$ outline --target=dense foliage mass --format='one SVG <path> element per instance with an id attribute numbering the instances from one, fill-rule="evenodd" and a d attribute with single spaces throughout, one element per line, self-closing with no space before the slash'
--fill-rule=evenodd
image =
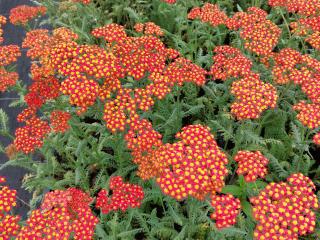
<path id="1" fill-rule="evenodd" d="M 9 159 L 0 169 L 10 166 L 24 167 L 29 171 L 23 180 L 23 186 L 33 194 L 27 220 L 15 215 L 14 210 L 19 199 L 16 191 L 5 185 L 6 179 L 0 176 L 0 239 L 200 239 L 248 239 L 267 240 L 316 239 L 320 237 L 319 212 L 320 160 L 318 155 L 320 140 L 320 0 L 223 1 L 151 0 L 144 1 L 116 0 L 43 0 L 34 2 L 34 6 L 17 6 L 11 10 L 9 18 L 0 15 L 0 44 L 4 41 L 2 26 L 8 21 L 27 30 L 22 46 L 0 45 L 0 91 L 16 91 L 20 98 L 10 103 L 12 107 L 20 106 L 24 109 L 17 117 L 17 121 L 24 124 L 11 136 L 6 113 L 0 110 L 1 134 L 12 139 L 12 144 L 1 149 Z M 32 62 L 30 73 L 32 84 L 27 86 L 19 80 L 14 64 L 21 55 L 23 48 Z M 44 28 L 45 24 L 51 25 L 52 31 Z"/>

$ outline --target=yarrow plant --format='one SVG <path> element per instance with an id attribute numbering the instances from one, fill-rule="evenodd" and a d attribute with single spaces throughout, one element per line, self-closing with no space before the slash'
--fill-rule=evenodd
<path id="1" fill-rule="evenodd" d="M 17 92 L 19 97 L 10 104 L 23 108 L 16 118 L 19 124 L 12 137 L 8 124 L 9 120 L 4 111 L 0 110 L 0 134 L 13 140 L 8 146 L 0 146 L 0 150 L 10 159 L 0 167 L 1 172 L 9 165 L 25 167 L 29 171 L 22 181 L 23 187 L 32 192 L 32 199 L 28 205 L 19 198 L 19 192 L 5 185 L 6 178 L 0 176 L 0 239 L 200 239 L 255 239 L 259 240 L 280 239 L 316 239 L 320 228 L 318 190 L 320 183 L 317 153 L 320 143 L 320 99 L 319 18 L 320 6 L 317 1 L 252 1 L 217 1 L 213 4 L 203 1 L 101 1 L 79 0 L 62 1 L 44 0 L 35 2 L 35 6 L 17 6 L 10 11 L 9 22 L 27 29 L 21 45 L 0 45 L 0 91 Z M 31 61 L 29 76 L 32 82 L 27 85 L 20 81 L 14 66 L 23 50 Z M 20 202 L 30 208 L 26 218 L 14 214 Z M 4 41 L 3 27 L 8 20 L 0 15 L 0 44 Z M 44 28 L 49 23 L 53 28 Z"/>

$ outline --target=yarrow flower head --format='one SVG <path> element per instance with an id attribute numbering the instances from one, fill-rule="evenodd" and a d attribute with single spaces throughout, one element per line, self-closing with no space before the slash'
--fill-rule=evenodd
<path id="1" fill-rule="evenodd" d="M 96 204 L 96 208 L 100 208 L 103 214 L 107 214 L 112 211 L 120 210 L 124 212 L 129 208 L 135 208 L 140 207 L 142 201 L 144 197 L 144 193 L 142 187 L 138 185 L 128 183 L 124 183 L 122 177 L 118 176 L 110 178 L 109 190 L 112 190 L 112 195 L 110 198 L 108 195 L 108 190 L 102 189 L 98 194 Z"/>
<path id="2" fill-rule="evenodd" d="M 7 45 L 5 46 L 0 46 L 0 66 L 5 66 L 17 61 L 18 57 L 22 56 L 21 55 L 20 49 L 19 46 L 15 45 Z"/>
<path id="3" fill-rule="evenodd" d="M 270 6 L 275 7 L 282 7 L 286 8 L 289 12 L 296 13 L 297 13 L 303 16 L 309 16 L 314 15 L 318 13 L 320 9 L 320 4 L 318 0 L 298 0 L 300 1 L 292 0 L 269 0 L 268 2 Z"/>
<path id="4" fill-rule="evenodd" d="M 199 18 L 202 22 L 206 22 L 210 24 L 214 27 L 225 23 L 228 17 L 227 16 L 223 11 L 221 11 L 218 5 L 209 3 L 205 3 L 201 8 L 198 7 L 194 8 L 189 12 L 188 17 L 190 19 L 194 19 Z"/>
<path id="5" fill-rule="evenodd" d="M 16 199 L 17 191 L 15 190 L 10 189 L 8 186 L 0 186 L 0 213 L 3 211 L 5 212 L 9 212 L 12 208 L 16 206 Z M 6 182 L 6 179 L 4 177 L 0 176 L 1 182 L 0 180 L 0 185 L 1 185 Z"/>
<path id="6" fill-rule="evenodd" d="M 259 75 L 253 73 L 252 75 L 249 75 L 239 80 L 232 83 L 231 92 L 236 97 L 236 101 L 231 105 L 231 111 L 239 120 L 246 119 L 255 119 L 260 117 L 261 113 L 269 108 L 274 108 L 276 105 L 278 97 L 277 95 L 276 88 L 270 84 L 262 82 L 259 78 Z"/>
<path id="7" fill-rule="evenodd" d="M 237 216 L 240 212 L 241 207 L 240 200 L 236 198 L 230 194 L 225 194 L 227 195 L 215 195 L 211 196 L 211 206 L 215 209 L 214 213 L 212 213 L 210 217 L 216 221 L 216 226 L 219 230 L 220 229 L 232 226 L 236 223 L 236 218 Z"/>
<path id="8" fill-rule="evenodd" d="M 103 37 L 105 40 L 111 43 L 114 42 L 120 42 L 126 39 L 127 35 L 123 26 L 116 24 L 112 23 L 101 27 L 96 28 L 92 31 L 92 35 L 97 38 Z"/>
<path id="9" fill-rule="evenodd" d="M 254 238 L 259 240 L 266 239 L 276 239 L 283 240 L 290 239 L 297 240 L 299 236 L 302 236 L 311 233 L 315 230 L 316 220 L 316 216 L 312 209 L 317 210 L 319 207 L 317 196 L 314 194 L 315 186 L 309 178 L 300 173 L 296 173 L 287 178 L 287 182 L 271 183 L 257 196 L 249 199 L 253 206 L 253 211 L 254 217 L 258 223 L 254 232 Z"/>
<path id="10" fill-rule="evenodd" d="M 0 92 L 4 92 L 5 91 L 10 87 L 15 85 L 19 77 L 17 73 L 15 72 L 7 72 L 4 68 L 0 68 Z"/>
<path id="11" fill-rule="evenodd" d="M 152 35 L 159 36 L 163 36 L 164 34 L 160 27 L 154 23 L 152 22 L 147 22 L 145 23 L 139 23 L 135 24 L 134 28 L 137 32 L 142 33 L 144 33 L 146 35 Z"/>
<path id="12" fill-rule="evenodd" d="M 3 186 L 3 185 L 6 181 L 5 177 L 0 176 L 0 238 L 5 239 L 10 239 L 18 234 L 18 232 L 20 228 L 19 224 L 18 224 L 20 220 L 20 216 L 13 216 L 7 213 L 12 210 L 12 208 L 16 206 L 16 201 L 17 191 L 11 189 L 7 186 Z"/>
<path id="13" fill-rule="evenodd" d="M 269 161 L 266 157 L 264 157 L 260 151 L 251 152 L 249 151 L 240 151 L 235 155 L 234 160 L 239 163 L 238 164 L 237 174 L 240 175 L 244 175 L 244 177 L 245 181 L 250 182 L 251 182 L 255 181 L 258 177 L 265 178 L 265 177 L 267 173 L 267 167 L 266 167 Z"/>
<path id="14" fill-rule="evenodd" d="M 50 132 L 50 128 L 48 123 L 34 116 L 27 120 L 26 121 L 26 126 L 22 127 L 16 129 L 15 136 L 14 145 L 16 146 L 17 150 L 22 151 L 26 154 L 33 152 L 36 148 L 40 148 L 42 146 L 45 136 Z"/>
<path id="15" fill-rule="evenodd" d="M 244 56 L 239 49 L 234 48 L 229 46 L 217 46 L 214 50 L 215 55 L 213 58 L 214 64 L 212 65 L 210 73 L 213 77 L 215 79 L 227 80 L 227 79 L 232 77 L 237 78 L 245 76 L 250 74 L 251 72 L 252 63 L 251 60 Z"/>
<path id="16" fill-rule="evenodd" d="M 180 132 L 176 134 L 176 138 L 181 139 L 180 141 L 172 144 L 166 144 L 150 154 L 156 157 L 153 158 L 153 164 L 158 167 L 157 182 L 164 193 L 178 200 L 182 200 L 189 196 L 192 196 L 200 200 L 204 199 L 206 195 L 220 192 L 224 184 L 224 179 L 228 172 L 226 165 L 228 161 L 226 156 L 219 148 L 208 128 L 201 125 L 191 125 L 183 128 Z"/>
<path id="17" fill-rule="evenodd" d="M 245 12 L 238 12 L 231 18 L 226 21 L 226 24 L 229 29 L 236 30 L 240 29 L 240 37 L 245 40 L 245 47 L 249 50 L 259 55 L 266 56 L 270 55 L 273 49 L 276 45 L 281 34 L 280 28 L 275 25 L 272 21 L 266 19 L 267 13 L 263 10 L 255 7 L 251 7 Z"/>
<path id="18" fill-rule="evenodd" d="M 45 15 L 47 8 L 42 6 L 36 7 L 24 5 L 20 5 L 16 7 L 11 9 L 9 18 L 11 23 L 15 25 L 21 24 L 22 25 L 26 25 L 28 22 L 29 21 L 39 16 L 44 15 Z"/>
<path id="19" fill-rule="evenodd" d="M 3 32 L 2 25 L 6 24 L 6 19 L 7 21 L 6 17 L 5 17 L 1 15 L 0 16 L 0 45 L 3 41 L 3 36 L 2 38 Z"/>
<path id="20" fill-rule="evenodd" d="M 70 127 L 68 123 L 71 117 L 71 115 L 70 113 L 56 110 L 57 111 L 53 111 L 50 116 L 50 122 L 53 129 L 53 131 L 58 132 L 62 132 L 62 133 L 68 130 Z"/>
<path id="21" fill-rule="evenodd" d="M 92 212 L 89 205 L 93 199 L 87 194 L 76 188 L 70 188 L 66 190 L 57 190 L 47 193 L 41 205 L 41 210 L 39 209 L 32 211 L 31 215 L 27 221 L 27 225 L 22 228 L 18 235 L 17 239 L 24 239 L 27 237 L 31 239 L 38 236 L 46 237 L 48 239 L 56 239 L 56 237 L 69 239 L 72 235 L 74 239 L 92 239 L 98 219 Z"/>
<path id="22" fill-rule="evenodd" d="M 311 129 L 318 128 L 320 125 L 320 104 L 312 103 L 307 103 L 304 101 L 302 101 L 297 104 L 293 106 L 293 108 L 295 111 L 299 111 L 297 118 L 304 126 L 306 126 Z"/>
<path id="23" fill-rule="evenodd" d="M 274 56 L 275 64 L 272 70 L 273 77 L 274 81 L 280 84 L 284 84 L 291 81 L 297 84 L 302 86 L 302 89 L 311 100 L 316 101 L 320 101 L 320 100 L 317 100 L 319 94 L 317 90 L 320 84 L 319 82 L 320 76 L 320 61 L 307 55 L 301 55 L 298 51 L 288 48 L 284 48 L 279 53 L 275 53 Z"/>
<path id="24" fill-rule="evenodd" d="M 320 132 L 316 133 L 313 137 L 313 140 L 314 144 L 318 145 L 319 147 L 320 145 Z"/>

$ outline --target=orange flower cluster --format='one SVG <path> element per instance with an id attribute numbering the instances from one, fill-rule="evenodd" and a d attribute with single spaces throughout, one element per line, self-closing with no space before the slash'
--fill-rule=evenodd
<path id="1" fill-rule="evenodd" d="M 270 108 L 275 108 L 278 97 L 275 87 L 268 83 L 265 83 L 260 80 L 259 75 L 253 73 L 250 75 L 248 75 L 235 82 L 232 83 L 231 92 L 236 97 L 236 101 L 231 105 L 231 111 L 239 120 L 244 119 L 252 119 L 259 118 L 262 112 Z"/>
<path id="2" fill-rule="evenodd" d="M 211 205 L 214 209 L 215 207 L 215 212 L 211 214 L 211 216 L 210 217 L 216 221 L 216 227 L 219 229 L 229 227 L 235 224 L 236 222 L 236 218 L 237 216 L 240 212 L 241 207 L 240 200 L 234 197 L 230 194 L 225 194 L 227 195 L 215 195 L 211 197 Z"/>
<path id="3" fill-rule="evenodd" d="M 95 227 L 98 222 L 98 218 L 93 215 L 89 205 L 93 200 L 90 196 L 78 189 L 72 188 L 65 190 L 56 190 L 46 194 L 40 209 L 34 210 L 27 221 L 27 225 L 22 228 L 17 237 L 17 239 L 32 239 L 40 236 L 49 239 L 69 239 L 72 235 L 74 239 L 92 239 L 94 233 Z"/>
<path id="4" fill-rule="evenodd" d="M 225 23 L 228 18 L 226 14 L 222 11 L 220 9 L 218 5 L 209 3 L 205 3 L 200 9 L 200 7 L 196 7 L 191 10 L 188 14 L 188 18 L 190 19 L 194 19 L 199 18 L 202 22 L 206 22 L 210 24 L 214 27 Z"/>
<path id="5" fill-rule="evenodd" d="M 254 7 L 250 7 L 252 8 L 248 8 L 247 12 L 237 12 L 233 17 L 228 19 L 226 22 L 227 28 L 235 30 L 241 29 L 240 33 L 240 37 L 245 40 L 245 48 L 259 55 L 265 56 L 269 56 L 276 45 L 281 34 L 281 30 L 271 21 L 266 19 L 267 13 L 261 9 Z"/>
<path id="6" fill-rule="evenodd" d="M 142 201 L 144 197 L 144 193 L 142 187 L 138 185 L 128 183 L 124 183 L 122 177 L 118 176 L 110 178 L 110 183 L 109 187 L 112 192 L 111 198 L 108 197 L 108 190 L 102 189 L 98 194 L 96 204 L 96 208 L 100 208 L 103 214 L 107 214 L 112 211 L 120 210 L 124 212 L 129 208 L 135 208 L 140 207 Z"/>
<path id="7" fill-rule="evenodd" d="M 17 73 L 15 72 L 10 72 L 5 69 L 6 66 L 12 64 L 12 63 L 17 61 L 18 57 L 21 56 L 20 48 L 16 45 L 9 45 L 5 46 L 0 46 L 0 92 L 4 92 L 5 91 L 10 87 L 15 85 L 19 77 Z M 1 15 L 0 18 L 0 45 L 2 42 L 1 33 L 2 35 L 1 24 L 5 24 L 5 19 Z"/>
<path id="8" fill-rule="evenodd" d="M 22 56 L 21 55 L 20 48 L 16 45 L 8 45 L 6 46 L 0 46 L 0 67 L 3 66 L 5 66 L 17 61 L 18 57 Z"/>
<path id="9" fill-rule="evenodd" d="M 320 132 L 317 133 L 313 136 L 313 140 L 314 144 L 315 144 L 320 146 Z"/>
<path id="10" fill-rule="evenodd" d="M 29 21 L 39 16 L 47 14 L 46 13 L 47 8 L 43 6 L 35 7 L 24 5 L 20 5 L 16 7 L 11 9 L 9 18 L 11 23 L 15 25 L 20 25 L 18 24 L 25 25 L 29 22 L 27 21 Z"/>
<path id="11" fill-rule="evenodd" d="M 258 222 L 254 232 L 254 238 L 261 240 L 273 239 L 278 240 L 288 240 L 286 239 L 298 240 L 298 235 L 302 236 L 314 231 L 316 223 L 316 216 L 312 209 L 319 209 L 318 197 L 314 194 L 315 186 L 309 178 L 304 176 L 300 173 L 296 174 L 292 174 L 287 180 L 287 182 L 271 183 L 257 196 L 249 199 L 253 206 L 253 211 L 254 217 Z"/>
<path id="12" fill-rule="evenodd" d="M 134 28 L 137 32 L 142 33 L 144 33 L 146 35 L 152 35 L 159 36 L 163 36 L 164 34 L 160 27 L 154 23 L 152 22 L 147 22 L 145 23 L 139 23 L 135 24 Z"/>
<path id="13" fill-rule="evenodd" d="M 61 89 L 63 93 L 70 96 L 70 103 L 81 107 L 81 112 L 86 111 L 86 108 L 94 104 L 97 98 L 101 100 L 106 101 L 104 113 L 104 119 L 108 128 L 113 132 L 125 130 L 126 125 L 137 119 L 137 114 L 138 110 L 147 111 L 154 105 L 154 98 L 160 99 L 170 92 L 172 87 L 176 84 L 180 85 L 186 82 L 193 82 L 199 85 L 204 84 L 206 71 L 185 58 L 179 58 L 169 63 L 167 60 L 178 57 L 178 52 L 172 49 L 167 49 L 163 43 L 157 38 L 153 36 L 131 37 L 127 36 L 123 26 L 115 24 L 110 24 L 103 27 L 96 28 L 92 31 L 92 35 L 96 37 L 103 37 L 107 42 L 107 50 L 97 46 L 79 45 L 74 42 L 69 42 L 55 46 L 50 53 L 50 66 L 61 75 L 68 76 L 61 84 Z M 135 81 L 147 81 L 147 75 L 149 82 L 144 88 L 135 88 Z M 132 88 L 124 88 L 123 83 L 131 80 L 133 76 Z M 148 22 L 145 27 L 145 31 L 147 30 Z"/>
<path id="14" fill-rule="evenodd" d="M 55 132 L 60 132 L 62 133 L 68 130 L 70 127 L 68 123 L 71 117 L 71 114 L 67 112 L 55 110 L 56 111 L 51 112 L 50 118 L 50 122 L 53 130 Z"/>
<path id="15" fill-rule="evenodd" d="M 9 86 L 14 86 L 19 77 L 17 73 L 15 72 L 8 72 L 3 68 L 0 67 L 0 92 L 3 92 L 7 90 Z"/>
<path id="16" fill-rule="evenodd" d="M 19 224 L 17 223 L 21 220 L 19 216 L 14 216 L 7 214 L 12 208 L 16 206 L 16 194 L 17 194 L 16 190 L 12 190 L 7 186 L 3 186 L 1 185 L 7 181 L 4 177 L 0 176 L 0 239 L 10 239 L 15 236 L 16 236 L 20 228 Z"/>
<path id="17" fill-rule="evenodd" d="M 214 79 L 220 79 L 224 81 L 232 77 L 237 78 L 245 76 L 250 74 L 251 72 L 252 63 L 250 59 L 246 58 L 241 52 L 240 50 L 226 45 L 224 46 L 219 46 L 215 47 L 214 52 L 216 54 L 213 58 L 214 63 L 211 68 L 210 74 L 212 75 Z"/>
<path id="18" fill-rule="evenodd" d="M 17 150 L 22 151 L 27 154 L 42 146 L 45 136 L 50 132 L 50 128 L 48 122 L 40 120 L 36 115 L 37 109 L 39 109 L 46 101 L 57 98 L 60 94 L 60 83 L 57 78 L 54 77 L 54 69 L 47 63 L 51 48 L 55 47 L 56 45 L 68 42 L 72 42 L 72 40 L 77 38 L 77 35 L 65 28 L 59 28 L 54 30 L 52 36 L 50 36 L 48 30 L 39 29 L 28 32 L 23 42 L 23 47 L 30 48 L 26 54 L 33 59 L 39 60 L 38 62 L 32 64 L 31 70 L 33 82 L 28 88 L 29 92 L 24 97 L 25 101 L 29 107 L 18 116 L 17 120 L 21 122 L 26 122 L 26 126 L 18 128 L 16 131 L 16 139 L 14 140 L 14 144 Z M 55 126 L 57 120 L 53 120 L 53 129 L 61 131 L 62 127 L 66 128 L 67 126 L 62 126 L 63 122 L 59 122 L 59 127 Z"/>
<path id="19" fill-rule="evenodd" d="M 29 118 L 29 119 L 25 120 L 26 124 L 26 126 L 20 127 L 16 129 L 15 136 L 14 144 L 16 148 L 18 151 L 22 151 L 26 154 L 32 152 L 37 148 L 41 147 L 43 145 L 43 141 L 46 135 L 50 132 L 50 128 L 48 123 L 45 121 L 40 120 L 39 118 L 34 115 Z M 24 115 L 20 115 L 19 119 L 24 119 Z"/>
<path id="20" fill-rule="evenodd" d="M 7 17 L 2 16 L 1 14 L 0 17 L 0 43 L 1 45 L 3 41 L 3 37 L 1 36 L 3 36 L 3 32 L 2 25 L 6 24 L 7 19 L 5 18 Z"/>
<path id="21" fill-rule="evenodd" d="M 266 167 L 269 161 L 260 151 L 251 152 L 249 151 L 238 151 L 234 158 L 235 161 L 238 162 L 238 166 L 237 173 L 239 175 L 244 175 L 244 177 L 245 181 L 250 182 L 254 182 L 258 177 L 265 178 L 265 177 L 267 173 L 267 167 Z"/>
<path id="22" fill-rule="evenodd" d="M 307 103 L 304 101 L 302 101 L 297 104 L 293 106 L 293 108 L 295 111 L 299 111 L 299 115 L 298 113 L 297 118 L 304 126 L 306 126 L 311 129 L 314 129 L 319 127 L 320 125 L 320 104 L 312 103 Z"/>

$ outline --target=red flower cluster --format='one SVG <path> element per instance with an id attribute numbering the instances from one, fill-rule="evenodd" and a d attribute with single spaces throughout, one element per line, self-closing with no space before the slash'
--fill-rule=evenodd
<path id="1" fill-rule="evenodd" d="M 249 199 L 253 206 L 253 211 L 254 217 L 258 222 L 254 234 L 255 239 L 282 239 L 284 240 L 289 239 L 298 240 L 298 235 L 302 236 L 314 231 L 316 223 L 316 216 L 312 209 L 318 209 L 319 207 L 317 196 L 312 192 L 315 190 L 315 186 L 309 178 L 304 176 L 300 173 L 297 173 L 290 176 L 287 180 L 287 182 L 271 183 L 257 196 Z"/>
<path id="2" fill-rule="evenodd" d="M 71 77 L 62 82 L 61 87 L 61 92 L 66 95 L 70 95 L 70 103 L 80 107 L 84 110 L 88 107 L 94 104 L 98 96 L 99 91 L 99 87 L 98 83 L 91 79 L 89 79 L 85 76 L 81 76 L 77 77 L 79 78 L 73 77 Z"/>
<path id="3" fill-rule="evenodd" d="M 4 177 L 0 176 L 0 235 L 0 239 L 10 239 L 15 236 L 16 236 L 20 228 L 19 224 L 17 223 L 21 220 L 19 216 L 14 216 L 7 214 L 12 208 L 16 206 L 16 194 L 17 194 L 16 190 L 12 190 L 7 186 L 1 186 L 1 185 L 7 181 Z"/>
<path id="4" fill-rule="evenodd" d="M 0 46 L 0 92 L 4 92 L 5 91 L 10 87 L 15 85 L 19 77 L 17 73 L 15 72 L 10 72 L 5 69 L 5 65 L 6 66 L 14 62 L 16 62 L 18 57 L 21 56 L 20 48 L 16 45 L 9 45 L 5 46 Z M 6 23 L 6 18 L 0 15 L 0 44 L 3 42 L 1 25 Z"/>
<path id="5" fill-rule="evenodd" d="M 273 49 L 276 45 L 281 34 L 281 30 L 271 21 L 266 19 L 267 13 L 261 9 L 254 7 L 250 7 L 252 8 L 248 8 L 247 12 L 240 12 L 236 13 L 233 17 L 227 20 L 226 24 L 229 29 L 237 30 L 241 29 L 240 33 L 240 37 L 245 40 L 245 47 L 258 55 L 266 56 L 270 55 Z"/>
<path id="6" fill-rule="evenodd" d="M 12 208 L 16 206 L 16 194 L 17 194 L 16 190 L 13 190 L 11 189 L 7 186 L 0 186 L 0 218 L 2 212 L 9 212 Z M 0 179 L 0 184 L 6 182 L 6 180 L 5 178 L 1 176 Z"/>
<path id="7" fill-rule="evenodd" d="M 72 188 L 65 190 L 57 190 L 47 193 L 41 206 L 41 210 L 38 209 L 33 211 L 27 221 L 27 225 L 23 227 L 18 235 L 17 239 L 32 239 L 39 236 L 44 237 L 47 239 L 69 239 L 72 235 L 74 239 L 92 239 L 94 233 L 95 227 L 98 222 L 98 218 L 93 215 L 89 205 L 93 200 L 90 196 L 78 189 Z"/>
<path id="8" fill-rule="evenodd" d="M 144 196 L 143 188 L 138 185 L 128 183 L 124 183 L 122 177 L 118 176 L 110 178 L 110 183 L 109 187 L 112 192 L 111 198 L 108 197 L 108 190 L 102 189 L 98 194 L 96 204 L 96 208 L 100 208 L 103 214 L 107 214 L 111 211 L 122 210 L 120 211 L 125 211 L 129 208 L 133 208 L 140 207 L 142 201 Z"/>
<path id="9" fill-rule="evenodd" d="M 293 106 L 293 108 L 295 111 L 299 111 L 299 113 L 297 116 L 298 120 L 304 125 L 311 129 L 318 128 L 320 125 L 320 104 L 312 103 L 307 103 L 304 101 L 302 101 L 297 104 Z"/>
<path id="10" fill-rule="evenodd" d="M 303 16 L 309 16 L 314 15 L 318 13 L 320 9 L 320 5 L 318 0 L 270 0 L 268 2 L 270 6 L 275 7 L 282 7 L 286 8 L 289 12 L 296 13 L 297 13 Z"/>
<path id="11" fill-rule="evenodd" d="M 166 144 L 151 153 L 151 158 L 153 162 L 158 168 L 157 182 L 164 193 L 178 200 L 186 199 L 188 196 L 192 196 L 202 201 L 208 194 L 214 194 L 220 191 L 224 185 L 224 179 L 228 172 L 226 165 L 228 161 L 226 156 L 219 148 L 213 136 L 210 132 L 210 129 L 201 125 L 190 125 L 183 128 L 180 132 L 176 134 L 176 138 L 181 139 L 180 141 L 172 144 Z"/>
<path id="12" fill-rule="evenodd" d="M 139 23 L 135 24 L 134 28 L 137 32 L 142 33 L 144 33 L 146 35 L 152 35 L 159 36 L 163 36 L 164 34 L 160 27 L 154 23 L 152 22 L 147 22 L 145 23 Z"/>
<path id="13" fill-rule="evenodd" d="M 26 54 L 33 59 L 37 59 L 39 63 L 33 63 L 31 69 L 33 79 L 33 83 L 28 88 L 29 92 L 25 95 L 24 99 L 28 106 L 28 108 L 18 116 L 17 120 L 21 122 L 26 122 L 26 126 L 18 128 L 16 131 L 16 139 L 14 140 L 14 144 L 17 150 L 22 151 L 27 154 L 42 146 L 45 136 L 51 131 L 48 123 L 39 119 L 36 115 L 37 110 L 48 100 L 57 98 L 60 94 L 60 82 L 53 76 L 55 72 L 48 62 L 48 59 L 51 49 L 57 45 L 68 42 L 72 42 L 72 40 L 77 38 L 77 35 L 64 28 L 60 28 L 55 30 L 54 29 L 52 36 L 49 35 L 48 30 L 37 29 L 27 33 L 27 35 L 23 43 L 23 47 L 27 47 L 30 48 Z M 55 126 L 57 119 L 53 122 L 53 128 L 60 131 L 68 126 L 62 126 L 63 122 L 59 122 L 59 127 Z M 65 115 L 62 119 L 66 119 Z"/>
<path id="14" fill-rule="evenodd" d="M 211 198 L 211 205 L 214 209 L 215 207 L 215 212 L 211 214 L 211 216 L 210 217 L 216 221 L 216 227 L 219 229 L 232 226 L 236 223 L 236 218 L 237 216 L 240 212 L 241 207 L 240 200 L 234 197 L 230 194 L 225 194 L 227 195 L 213 195 Z"/>
<path id="15" fill-rule="evenodd" d="M 18 57 L 22 56 L 21 55 L 20 48 L 16 45 L 9 45 L 5 46 L 0 46 L 0 66 L 5 66 L 17 61 Z"/>
<path id="16" fill-rule="evenodd" d="M 17 235 L 20 229 L 19 220 L 20 222 L 20 216 L 16 216 L 8 215 L 1 216 L 1 213 L 0 215 L 0 238 L 5 240 L 10 239 L 11 239 Z"/>
<path id="17" fill-rule="evenodd" d="M 251 72 L 252 63 L 250 59 L 246 58 L 241 52 L 240 50 L 226 45 L 224 46 L 219 46 L 215 47 L 214 52 L 216 54 L 213 58 L 214 63 L 211 68 L 210 74 L 212 75 L 214 79 L 220 79 L 224 81 L 231 77 L 237 78 L 245 76 L 250 74 Z"/>
<path id="18" fill-rule="evenodd" d="M 296 84 L 301 85 L 302 90 L 313 103 L 320 104 L 320 95 L 319 91 L 320 87 L 320 61 L 313 58 L 308 55 L 302 55 L 298 52 L 294 50 L 290 49 L 283 49 L 278 53 L 274 55 L 275 65 L 272 71 L 274 80 L 278 83 L 282 84 L 287 82 L 292 81 Z"/>
<path id="19" fill-rule="evenodd" d="M 225 23 L 228 18 L 226 14 L 222 11 L 220 9 L 218 5 L 209 3 L 205 3 L 202 8 L 198 7 L 193 8 L 189 13 L 188 16 L 189 19 L 194 19 L 198 18 L 203 22 L 207 22 L 211 24 L 214 27 Z"/>
<path id="20" fill-rule="evenodd" d="M 11 23 L 15 25 L 21 24 L 22 25 L 26 25 L 28 21 L 32 20 L 32 19 L 42 15 L 45 15 L 47 8 L 42 6 L 36 7 L 35 7 L 24 5 L 20 5 L 16 7 L 11 9 L 9 18 Z"/>
<path id="21" fill-rule="evenodd" d="M 130 129 L 128 133 L 125 137 L 129 149 L 132 150 L 133 160 L 139 166 L 138 175 L 144 180 L 156 177 L 157 182 L 164 193 L 179 200 L 192 196 L 198 199 L 202 200 L 209 194 L 213 194 L 220 191 L 224 185 L 224 178 L 228 172 L 226 165 L 228 160 L 226 156 L 219 148 L 210 132 L 209 128 L 199 125 L 191 125 L 183 128 L 181 132 L 176 134 L 176 138 L 181 139 L 180 141 L 172 144 L 162 144 L 161 139 L 161 135 L 153 129 L 151 123 L 145 120 L 136 120 L 136 122 L 130 125 Z"/>
<path id="22" fill-rule="evenodd" d="M 1 15 L 0 16 L 0 45 L 3 41 L 3 37 L 1 36 L 3 36 L 3 32 L 2 25 L 6 24 L 6 19 L 7 21 L 6 17 L 5 17 Z"/>
<path id="23" fill-rule="evenodd" d="M 238 151 L 234 158 L 235 161 L 238 162 L 238 166 L 237 173 L 239 175 L 244 175 L 244 177 L 245 181 L 250 182 L 254 182 L 258 177 L 265 178 L 265 177 L 267 173 L 267 167 L 266 167 L 269 161 L 260 151 L 251 152 L 249 151 Z"/>
<path id="24" fill-rule="evenodd" d="M 320 14 L 306 17 L 299 18 L 297 22 L 292 22 L 290 25 L 291 29 L 292 27 L 292 32 L 300 36 L 306 36 L 305 41 L 309 43 L 314 48 L 318 50 L 320 50 Z M 320 11 L 320 7 L 319 5 L 319 9 Z"/>
<path id="25" fill-rule="evenodd" d="M 71 114 L 67 112 L 61 111 L 55 110 L 57 111 L 53 111 L 50 116 L 50 122 L 54 132 L 60 132 L 62 133 L 68 130 L 70 126 L 69 127 L 68 121 L 70 120 L 71 116 Z"/>
<path id="26" fill-rule="evenodd" d="M 50 132 L 50 128 L 47 122 L 45 121 L 40 120 L 39 118 L 35 116 L 31 116 L 29 119 L 25 120 L 26 124 L 26 126 L 22 127 L 16 129 L 15 136 L 14 144 L 15 146 L 18 151 L 22 151 L 26 154 L 32 152 L 37 148 L 41 147 L 43 143 L 43 141 L 46 135 Z M 20 115 L 21 120 L 25 118 Z"/>
<path id="27" fill-rule="evenodd" d="M 320 146 L 320 132 L 317 133 L 313 136 L 313 140 L 314 144 L 315 144 Z"/>
<path id="28" fill-rule="evenodd" d="M 106 41 L 111 43 L 114 42 L 120 42 L 126 39 L 127 37 L 127 35 L 123 26 L 113 23 L 112 24 L 104 25 L 106 26 L 96 28 L 92 31 L 92 35 L 97 38 L 99 38 L 103 37 Z"/>
<path id="29" fill-rule="evenodd" d="M 311 46 L 320 51 L 320 4 L 318 0 L 301 0 L 297 1 L 293 0 L 285 0 L 287 1 L 279 0 L 269 0 L 269 4 L 273 7 L 280 6 L 286 8 L 289 12 L 293 12 L 298 13 L 299 18 L 297 22 L 290 23 L 290 26 L 295 34 L 302 36 L 307 36 L 305 39 L 306 42 L 310 43 Z"/>
<path id="30" fill-rule="evenodd" d="M 17 73 L 15 72 L 8 72 L 3 68 L 0 67 L 0 92 L 3 92 L 7 90 L 9 86 L 14 86 L 19 77 Z"/>
<path id="31" fill-rule="evenodd" d="M 278 96 L 275 88 L 271 84 L 262 82 L 259 78 L 259 75 L 253 73 L 250 75 L 248 75 L 237 81 L 232 83 L 231 93 L 235 95 L 236 100 L 231 107 L 231 111 L 239 120 L 244 119 L 254 119 L 260 117 L 261 113 L 269 108 L 275 108 Z"/>
<path id="32" fill-rule="evenodd" d="M 92 34 L 97 37 L 102 37 L 107 40 L 108 50 L 96 46 L 78 45 L 74 42 L 63 43 L 54 47 L 50 53 L 50 66 L 59 73 L 68 77 L 61 83 L 61 89 L 65 95 L 70 95 L 70 103 L 81 107 L 81 111 L 85 111 L 87 107 L 93 105 L 98 97 L 102 100 L 106 100 L 104 118 L 109 129 L 114 133 L 118 130 L 123 131 L 127 124 L 134 122 L 138 118 L 137 110 L 147 111 L 154 103 L 154 98 L 163 98 L 171 89 L 174 84 L 181 84 L 184 82 L 193 82 L 199 85 L 204 84 L 206 71 L 183 58 L 179 58 L 169 64 L 167 62 L 167 58 L 175 58 L 178 56 L 177 52 L 171 49 L 167 49 L 161 41 L 157 38 L 152 36 L 132 37 L 128 37 L 123 27 L 116 24 L 110 24 L 103 27 L 97 28 L 92 31 Z M 151 81 L 145 88 L 124 89 L 121 85 L 120 79 L 129 80 L 131 76 L 136 80 L 142 81 L 147 76 L 147 72 Z M 144 27 L 144 31 L 150 33 L 154 30 L 154 26 L 147 22 Z"/>

